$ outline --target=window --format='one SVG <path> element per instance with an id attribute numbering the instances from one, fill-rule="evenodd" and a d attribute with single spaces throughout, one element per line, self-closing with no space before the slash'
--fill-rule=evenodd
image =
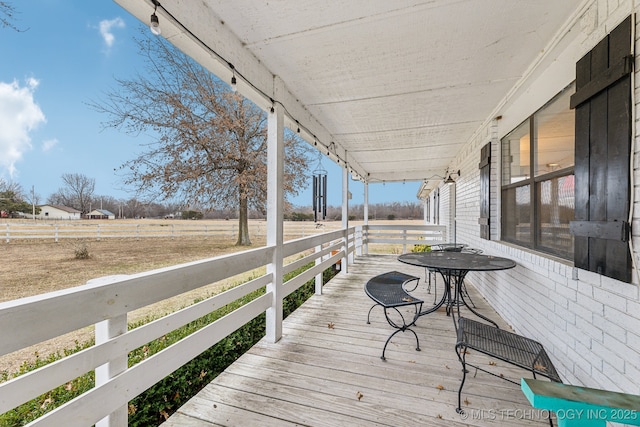
<path id="1" fill-rule="evenodd" d="M 569 259 L 573 259 L 573 238 L 569 230 L 569 224 L 574 218 L 574 166 L 575 124 L 574 110 L 569 108 L 570 96 L 574 91 L 573 83 L 523 123 L 502 139 L 502 239 L 514 243 Z"/>

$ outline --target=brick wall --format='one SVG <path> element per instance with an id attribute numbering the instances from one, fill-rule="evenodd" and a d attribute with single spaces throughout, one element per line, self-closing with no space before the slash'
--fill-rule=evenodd
<path id="1" fill-rule="evenodd" d="M 640 394 L 640 294 L 638 290 L 638 274 L 634 273 L 633 284 L 624 283 L 583 270 L 574 269 L 572 263 L 501 242 L 499 238 L 500 208 L 500 149 L 499 140 L 572 80 L 566 76 L 575 76 L 575 70 L 559 64 L 573 64 L 631 12 L 640 12 L 640 7 L 630 0 L 594 0 L 582 9 L 572 25 L 565 30 L 573 40 L 556 45 L 557 52 L 550 52 L 551 62 L 540 61 L 541 66 L 550 69 L 546 76 L 543 70 L 529 74 L 531 81 L 524 82 L 519 90 L 503 103 L 499 112 L 505 119 L 488 118 L 480 131 L 470 140 L 450 167 L 461 172 L 456 184 L 456 228 L 457 240 L 482 249 L 487 253 L 514 259 L 518 265 L 514 270 L 469 274 L 468 279 L 517 332 L 540 341 L 545 345 L 564 380 L 569 383 L 636 394 Z M 479 239 L 479 172 L 480 150 L 487 142 L 492 142 L 491 201 L 491 225 L 492 241 Z M 640 248 L 640 186 L 635 183 L 634 192 L 633 241 L 636 248 Z M 639 117 L 637 105 L 640 98 L 640 73 L 636 72 L 635 91 L 635 133 L 636 147 L 640 145 Z M 447 224 L 452 220 L 447 189 L 441 189 L 441 224 Z M 640 156 L 636 155 L 634 163 L 635 182 L 640 182 Z M 640 70 L 640 60 L 636 57 L 636 70 Z M 639 30 L 636 24 L 636 49 Z M 638 260 L 638 253 L 634 250 L 634 259 Z"/>

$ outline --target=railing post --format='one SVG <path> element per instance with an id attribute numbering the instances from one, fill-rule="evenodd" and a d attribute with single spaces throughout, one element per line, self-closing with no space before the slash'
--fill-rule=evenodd
<path id="1" fill-rule="evenodd" d="M 57 243 L 59 240 L 58 229 L 58 225 L 57 223 L 54 227 L 54 241 Z"/>
<path id="2" fill-rule="evenodd" d="M 362 227 L 363 251 L 364 255 L 368 255 L 368 249 L 369 229 L 369 225 L 366 225 Z"/>
<path id="3" fill-rule="evenodd" d="M 10 227 L 8 223 L 6 225 L 6 243 L 9 243 L 10 241 Z"/>
<path id="4" fill-rule="evenodd" d="M 100 241 L 101 237 L 101 231 L 100 224 L 97 224 L 97 240 Z"/>
<path id="5" fill-rule="evenodd" d="M 402 232 L 403 248 L 402 252 L 403 254 L 407 252 L 406 250 L 407 240 L 407 229 L 403 229 Z"/>
<path id="6" fill-rule="evenodd" d="M 100 344 L 127 332 L 127 313 L 119 316 L 100 322 L 95 325 L 95 340 L 96 344 Z M 116 358 L 105 364 L 100 366 L 95 369 L 95 386 L 99 387 L 127 369 L 128 365 L 128 356 L 126 352 Z M 128 424 L 128 406 L 125 404 L 101 420 L 96 423 L 96 427 L 126 427 Z M 116 275 L 89 280 L 86 284 L 105 284 L 113 282 L 128 276 L 126 275 Z"/>
<path id="7" fill-rule="evenodd" d="M 323 284 L 323 272 L 321 272 L 315 276 L 315 293 L 316 295 L 320 295 L 322 294 Z M 315 265 L 321 264 L 323 262 L 323 258 L 324 257 L 320 256 L 315 259 Z M 314 248 L 316 254 L 320 253 L 322 250 L 322 245 L 319 245 Z"/>

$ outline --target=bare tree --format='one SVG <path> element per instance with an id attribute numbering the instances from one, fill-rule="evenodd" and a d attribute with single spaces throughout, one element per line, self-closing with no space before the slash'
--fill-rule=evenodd
<path id="1" fill-rule="evenodd" d="M 137 40 L 141 52 L 146 58 L 147 70 L 131 80 L 116 80 L 120 89 L 106 94 L 106 100 L 90 103 L 91 107 L 110 116 L 110 120 L 104 124 L 133 134 L 148 132 L 156 134 L 158 138 L 146 147 L 145 153 L 121 166 L 125 176 L 125 184 L 134 186 L 140 195 L 179 202 L 184 206 L 198 206 L 208 209 L 232 209 L 238 211 L 239 229 L 237 245 L 250 245 L 248 226 L 248 211 L 252 208 L 265 213 L 266 195 L 266 114 L 254 104 L 230 90 L 228 86 L 190 58 L 161 38 L 144 37 Z M 288 133 L 285 143 L 285 170 L 284 191 L 287 196 L 296 195 L 306 182 L 304 172 L 309 168 L 306 147 L 293 133 Z"/>
<path id="2" fill-rule="evenodd" d="M 4 1 L 0 1 L 0 24 L 3 28 L 7 28 L 7 27 L 20 32 L 26 30 L 20 30 L 13 22 L 16 18 L 15 16 L 17 12 L 14 6 L 8 2 Z"/>
<path id="3" fill-rule="evenodd" d="M 95 179 L 76 173 L 72 174 L 68 173 L 61 176 L 64 186 L 59 189 L 48 198 L 49 203 L 62 205 L 75 208 L 85 214 L 89 212 L 95 188 Z"/>
<path id="4" fill-rule="evenodd" d="M 0 177 L 0 192 L 12 192 L 17 198 L 24 199 L 26 195 L 24 190 L 20 183 L 13 181 L 7 181 Z"/>

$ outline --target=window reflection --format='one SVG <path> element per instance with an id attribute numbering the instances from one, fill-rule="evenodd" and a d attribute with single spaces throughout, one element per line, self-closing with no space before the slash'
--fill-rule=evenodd
<path id="1" fill-rule="evenodd" d="M 569 104 L 571 92 L 567 89 L 560 94 L 535 114 L 534 126 L 535 162 L 535 177 L 569 167 L 574 166 L 575 124 L 575 110 L 569 109 Z"/>
<path id="2" fill-rule="evenodd" d="M 573 248 L 574 240 L 569 231 L 569 223 L 574 219 L 575 205 L 574 197 L 575 115 L 569 106 L 570 95 L 575 91 L 575 85 L 571 84 L 564 90 L 501 140 L 502 156 L 502 239 L 508 241 L 570 259 L 573 257 Z"/>

